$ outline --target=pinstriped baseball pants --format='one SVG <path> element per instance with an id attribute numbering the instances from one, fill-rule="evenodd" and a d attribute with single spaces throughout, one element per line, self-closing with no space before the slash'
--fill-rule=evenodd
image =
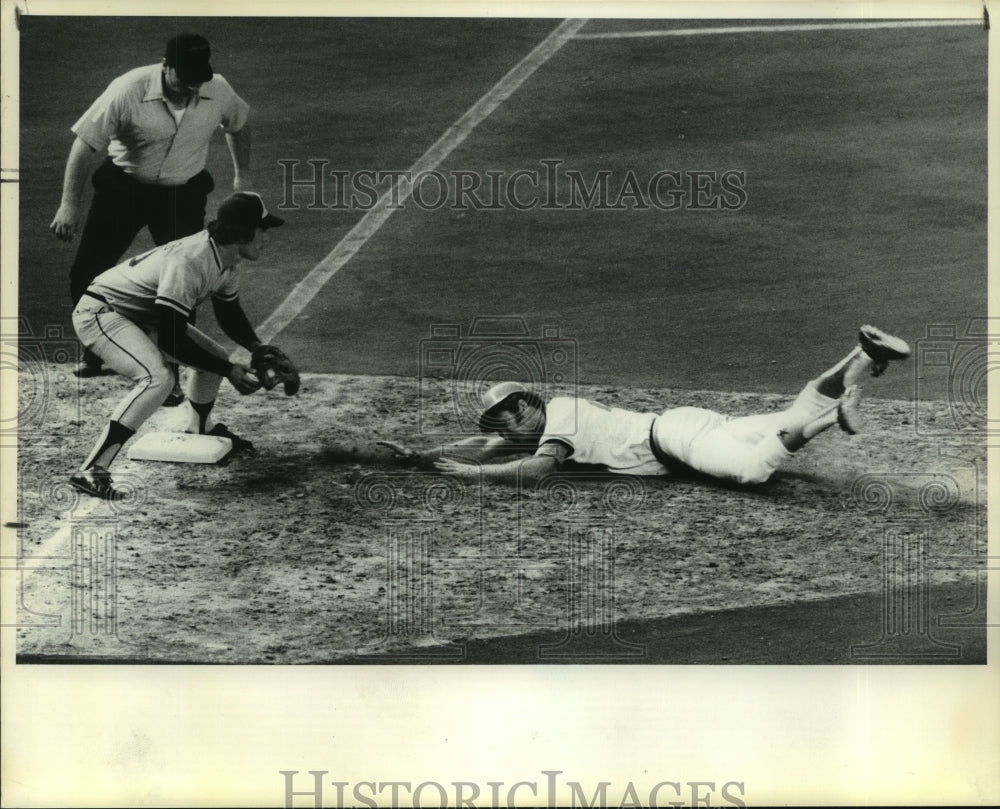
<path id="1" fill-rule="evenodd" d="M 135 385 L 116 407 L 110 417 L 135 431 L 162 405 L 173 388 L 174 376 L 166 361 L 177 361 L 159 350 L 154 334 L 149 334 L 133 321 L 115 311 L 110 305 L 84 294 L 73 313 L 73 324 L 80 342 L 99 356 L 108 367 L 133 380 Z M 186 395 L 193 402 L 215 401 L 222 379 L 218 374 L 194 368 L 188 379 Z M 189 324 L 186 333 L 203 348 L 223 358 L 228 356 L 224 348 L 212 339 Z"/>

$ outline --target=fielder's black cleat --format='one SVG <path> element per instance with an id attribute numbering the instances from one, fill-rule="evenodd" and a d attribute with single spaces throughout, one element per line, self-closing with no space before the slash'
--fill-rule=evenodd
<path id="1" fill-rule="evenodd" d="M 225 424 L 217 423 L 205 434 L 209 435 L 228 438 L 232 441 L 233 448 L 232 452 L 252 452 L 254 449 L 252 442 L 242 438 L 231 432 Z"/>
<path id="2" fill-rule="evenodd" d="M 115 493 L 109 471 L 101 466 L 94 466 L 88 469 L 76 472 L 69 479 L 70 484 L 78 490 L 92 496 L 105 499 L 114 499 Z"/>
<path id="3" fill-rule="evenodd" d="M 889 334 L 873 326 L 863 325 L 859 332 L 859 340 L 862 350 L 873 360 L 872 376 L 879 376 L 886 370 L 889 361 L 904 359 L 910 356 L 911 350 L 908 344 L 902 339 Z"/>

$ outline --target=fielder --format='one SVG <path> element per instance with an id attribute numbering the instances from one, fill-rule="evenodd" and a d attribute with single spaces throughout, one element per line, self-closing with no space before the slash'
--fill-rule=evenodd
<path id="1" fill-rule="evenodd" d="M 379 442 L 393 450 L 399 459 L 461 477 L 508 482 L 532 482 L 558 470 L 567 460 L 603 467 L 613 473 L 644 476 L 665 475 L 686 467 L 721 480 L 745 484 L 762 484 L 815 436 L 836 424 L 849 434 L 858 432 L 862 376 L 881 376 L 890 361 L 905 359 L 911 352 L 906 342 L 871 326 L 861 326 L 858 345 L 838 363 L 807 384 L 790 407 L 777 413 L 732 418 L 704 408 L 690 407 L 669 408 L 661 413 L 638 413 L 574 397 L 555 397 L 546 404 L 537 393 L 516 382 L 504 382 L 491 387 L 483 397 L 484 409 L 478 424 L 485 434 L 421 453 L 392 442 Z M 531 453 L 531 457 L 503 461 L 504 456 Z"/>
<path id="2" fill-rule="evenodd" d="M 210 418 L 221 382 L 225 378 L 243 395 L 284 382 L 286 395 L 297 391 L 300 377 L 292 364 L 276 347 L 262 345 L 239 302 L 240 262 L 258 260 L 268 242 L 267 229 L 283 225 L 283 220 L 269 213 L 258 193 L 244 192 L 227 197 L 206 230 L 152 249 L 98 275 L 88 287 L 73 312 L 73 324 L 79 340 L 113 370 L 134 380 L 136 384 L 115 408 L 106 427 L 70 482 L 79 491 L 98 497 L 115 497 L 109 467 L 122 447 L 161 405 L 173 388 L 174 376 L 167 363 L 178 362 L 193 368 L 187 383 L 189 421 L 186 432 L 228 437 L 236 450 L 251 450 L 253 445 Z M 210 296 L 219 326 L 234 341 L 252 352 L 252 367 L 230 362 L 225 349 L 189 322 L 199 305 Z"/>

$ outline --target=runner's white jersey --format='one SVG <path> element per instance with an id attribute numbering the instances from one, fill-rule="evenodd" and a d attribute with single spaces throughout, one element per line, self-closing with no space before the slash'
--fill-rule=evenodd
<path id="1" fill-rule="evenodd" d="M 604 465 L 612 473 L 643 475 L 667 474 L 667 470 L 655 457 L 650 446 L 650 432 L 657 413 L 639 413 L 609 406 L 583 399 L 568 397 L 555 397 L 545 406 L 546 418 L 545 430 L 540 440 L 540 447 L 547 442 L 557 442 L 572 449 L 571 459 L 579 463 Z"/>
<path id="2" fill-rule="evenodd" d="M 98 275 L 87 291 L 103 299 L 117 311 L 147 330 L 155 330 L 157 323 L 156 303 L 173 308 L 187 320 L 199 305 L 210 296 L 224 300 L 238 299 L 238 273 L 235 267 L 223 268 L 216 246 L 206 230 L 166 244 L 134 257 Z"/>

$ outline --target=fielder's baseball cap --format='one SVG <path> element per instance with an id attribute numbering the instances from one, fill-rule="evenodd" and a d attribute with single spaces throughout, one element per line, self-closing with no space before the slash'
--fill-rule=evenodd
<path id="1" fill-rule="evenodd" d="M 284 220 L 269 213 L 260 195 L 254 192 L 239 192 L 232 195 L 222 202 L 217 213 L 217 220 L 220 226 L 237 230 L 261 228 L 266 229 L 279 226 L 284 224 Z"/>
<path id="2" fill-rule="evenodd" d="M 510 398 L 517 395 L 523 395 L 531 397 L 537 396 L 521 383 L 509 381 L 496 384 L 489 388 L 482 396 L 482 401 L 484 409 L 478 421 L 479 428 L 485 432 L 495 432 L 502 426 L 498 419 L 498 415 Z"/>
<path id="3" fill-rule="evenodd" d="M 171 39 L 167 44 L 164 59 L 167 66 L 174 68 L 180 81 L 189 86 L 199 85 L 209 81 L 213 78 L 214 73 L 210 63 L 211 51 L 208 41 L 202 36 L 195 34 L 181 34 Z"/>

